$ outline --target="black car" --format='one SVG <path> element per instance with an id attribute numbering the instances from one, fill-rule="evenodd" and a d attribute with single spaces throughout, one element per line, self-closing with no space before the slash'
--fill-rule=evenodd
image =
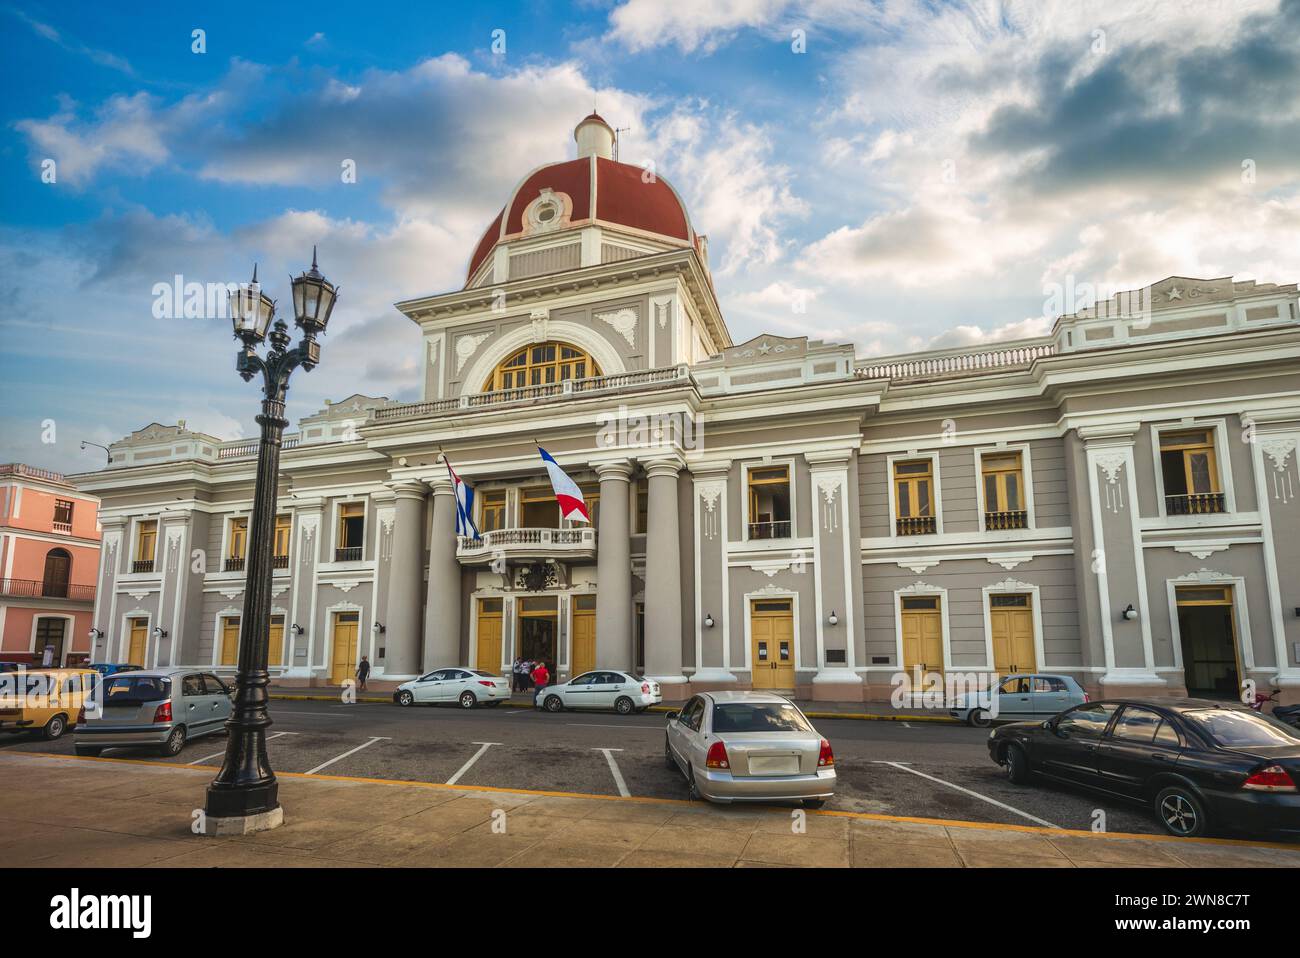
<path id="1" fill-rule="evenodd" d="M 1043 722 L 1023 722 L 1003 726 L 990 733 L 987 743 L 991 758 L 1006 769 L 1009 780 L 1021 785 L 1034 774 L 1151 807 L 1164 828 L 1171 834 L 1184 837 L 1205 835 L 1212 830 L 1238 830 L 1300 839 L 1300 731 L 1235 704 L 1197 699 L 1129 699 L 1089 702 L 1067 710 Z"/>

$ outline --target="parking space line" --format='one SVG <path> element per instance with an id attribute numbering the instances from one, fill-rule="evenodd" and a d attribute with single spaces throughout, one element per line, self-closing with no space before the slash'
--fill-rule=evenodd
<path id="1" fill-rule="evenodd" d="M 910 773 L 964 793 L 1027 819 L 1045 827 L 1060 830 L 1060 826 L 1013 807 L 998 800 L 962 786 L 955 784 L 908 767 L 906 763 L 887 761 L 876 761 L 872 764 L 884 764 Z"/>
<path id="2" fill-rule="evenodd" d="M 380 736 L 376 737 L 372 737 L 366 742 L 335 757 L 328 760 L 303 774 L 309 775 L 313 774 L 371 745 L 380 740 L 391 739 L 391 737 L 385 736 Z"/>
<path id="3" fill-rule="evenodd" d="M 602 752 L 606 759 L 620 795 L 625 798 L 630 797 L 630 793 L 627 787 L 612 753 L 616 751 L 624 751 L 621 749 L 600 748 L 595 750 Z"/>
<path id="4" fill-rule="evenodd" d="M 482 747 L 445 783 L 449 785 L 455 785 L 460 779 L 492 745 L 498 745 L 502 743 L 486 742 L 471 742 Z"/>
<path id="5" fill-rule="evenodd" d="M 622 729 L 632 728 L 656 731 L 662 730 L 662 726 L 658 725 L 643 725 L 630 723 L 617 725 L 611 724 L 587 723 L 572 723 L 565 723 L 570 726 L 579 727 L 613 728 Z"/>
<path id="6" fill-rule="evenodd" d="M 187 763 L 189 765 L 198 765 L 212 759 L 224 756 L 225 749 L 218 752 Z M 294 732 L 280 731 L 266 736 L 266 742 L 284 735 L 298 734 Z"/>

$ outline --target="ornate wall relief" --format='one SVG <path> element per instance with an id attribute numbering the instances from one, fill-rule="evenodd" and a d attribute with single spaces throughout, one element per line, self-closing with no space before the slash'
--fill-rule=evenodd
<path id="1" fill-rule="evenodd" d="M 595 318 L 608 324 L 625 339 L 629 347 L 634 347 L 638 316 L 636 310 L 630 307 L 626 307 L 615 311 L 595 314 Z"/>
<path id="2" fill-rule="evenodd" d="M 1119 481 L 1122 470 L 1125 466 L 1127 459 L 1125 451 L 1106 449 L 1095 453 L 1094 460 L 1097 467 L 1101 470 L 1105 483 L 1106 505 L 1114 514 L 1124 509 L 1123 485 Z"/>
<path id="3" fill-rule="evenodd" d="M 485 341 L 491 336 L 490 332 L 474 334 L 467 334 L 457 338 L 455 343 L 456 361 L 456 372 L 459 376 L 468 361 Z"/>
<path id="4" fill-rule="evenodd" d="M 1270 472 L 1272 497 L 1278 502 L 1286 503 L 1296 498 L 1292 478 L 1292 471 L 1289 467 L 1290 458 L 1297 448 L 1297 440 L 1293 437 L 1274 437 L 1259 439 L 1261 451 L 1271 464 L 1272 468 Z"/>
<path id="5" fill-rule="evenodd" d="M 721 483 L 707 483 L 699 486 L 699 493 L 701 502 L 704 508 L 701 518 L 702 534 L 709 540 L 715 539 L 719 531 L 719 512 L 717 506 L 724 487 Z"/>

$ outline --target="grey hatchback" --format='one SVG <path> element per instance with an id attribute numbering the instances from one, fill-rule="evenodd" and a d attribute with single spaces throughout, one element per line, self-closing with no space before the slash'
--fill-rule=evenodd
<path id="1" fill-rule="evenodd" d="M 188 739 L 222 732 L 231 712 L 230 690 L 211 672 L 191 666 L 126 672 L 107 677 L 101 684 L 101 702 L 87 704 L 74 730 L 74 747 L 77 755 L 97 755 L 106 747 L 156 746 L 166 755 L 179 755 Z"/>

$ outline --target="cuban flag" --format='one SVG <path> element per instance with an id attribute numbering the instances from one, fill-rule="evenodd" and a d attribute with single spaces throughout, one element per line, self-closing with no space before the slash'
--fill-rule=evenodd
<path id="1" fill-rule="evenodd" d="M 555 496 L 560 506 L 563 518 L 591 522 L 581 491 L 576 483 L 567 475 L 550 455 L 539 445 L 538 450 L 546 466 Z"/>
<path id="2" fill-rule="evenodd" d="M 457 509 L 457 536 L 470 536 L 477 539 L 482 537 L 473 520 L 473 511 L 474 489 L 455 473 L 448 460 L 444 457 L 453 486 Z"/>

